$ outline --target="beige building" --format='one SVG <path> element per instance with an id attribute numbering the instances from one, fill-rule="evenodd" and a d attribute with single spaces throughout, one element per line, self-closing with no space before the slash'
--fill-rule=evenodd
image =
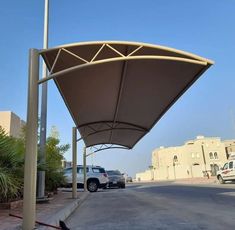
<path id="1" fill-rule="evenodd" d="M 0 125 L 6 132 L 8 134 L 11 136 L 15 137 L 19 137 L 20 134 L 22 130 L 22 128 L 25 124 L 26 123 L 17 116 L 17 115 L 10 111 L 0 111 Z"/>
<path id="2" fill-rule="evenodd" d="M 216 175 L 217 170 L 224 165 L 228 157 L 231 152 L 235 152 L 235 140 L 221 141 L 220 137 L 209 137 L 199 136 L 194 140 L 187 141 L 184 145 L 175 147 L 168 147 L 166 148 L 162 147 L 155 149 L 152 153 L 152 164 L 153 168 L 145 172 L 136 174 L 136 179 L 140 181 L 149 180 L 168 180 L 184 178 L 202 177 L 206 175 L 207 172 L 210 175 Z"/>
<path id="3" fill-rule="evenodd" d="M 229 157 L 231 154 L 231 153 L 235 153 L 235 140 L 225 140 L 224 143 L 225 145 L 225 149 L 227 156 L 228 159 Z"/>

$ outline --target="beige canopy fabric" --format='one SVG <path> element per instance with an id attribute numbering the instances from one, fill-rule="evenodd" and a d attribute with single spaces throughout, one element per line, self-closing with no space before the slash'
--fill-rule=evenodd
<path id="1" fill-rule="evenodd" d="M 53 78 L 60 92 L 87 147 L 103 144 L 111 144 L 123 146 L 130 149 L 150 130 L 163 115 L 174 103 L 214 62 L 189 53 L 165 47 L 141 43 L 130 42 L 126 42 L 104 41 L 106 42 L 88 42 L 66 45 L 41 51 L 41 54 L 50 72 L 49 78 Z"/>

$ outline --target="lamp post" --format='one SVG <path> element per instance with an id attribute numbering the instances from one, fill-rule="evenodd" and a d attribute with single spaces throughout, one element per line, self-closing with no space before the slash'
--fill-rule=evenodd
<path id="1" fill-rule="evenodd" d="M 41 106 L 40 127 L 40 132 L 39 153 L 39 163 L 45 163 L 45 153 L 46 139 L 47 119 L 47 81 L 42 84 Z M 45 0 L 44 21 L 44 33 L 43 44 L 43 48 L 46 49 L 48 48 L 48 24 L 49 0 Z M 45 171 L 38 171 L 38 176 L 37 197 L 39 198 L 44 198 L 45 196 Z M 47 76 L 47 68 L 45 63 L 43 61 L 42 78 L 46 78 Z"/>

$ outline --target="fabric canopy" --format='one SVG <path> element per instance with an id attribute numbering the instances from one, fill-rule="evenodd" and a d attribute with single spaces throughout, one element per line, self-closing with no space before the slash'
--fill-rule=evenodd
<path id="1" fill-rule="evenodd" d="M 87 42 L 67 45 L 40 51 L 50 72 L 49 78 L 53 78 L 60 92 L 87 147 L 103 144 L 113 144 L 123 146 L 130 149 L 150 130 L 163 115 L 174 103 L 202 74 L 206 70 L 213 64 L 213 62 L 198 56 L 185 52 L 165 47 L 141 43 L 127 42 L 106 41 L 104 42 Z"/>

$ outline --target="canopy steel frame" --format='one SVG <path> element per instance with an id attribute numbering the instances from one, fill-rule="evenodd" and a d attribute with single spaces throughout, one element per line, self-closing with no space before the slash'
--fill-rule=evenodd
<path id="1" fill-rule="evenodd" d="M 55 78 L 63 74 L 76 70 L 80 68 L 85 68 L 91 65 L 106 63 L 114 61 L 125 61 L 129 60 L 148 59 L 154 59 L 165 60 L 178 61 L 192 63 L 202 65 L 207 65 L 207 63 L 213 63 L 212 61 L 205 59 L 201 58 L 201 57 L 177 50 L 161 46 L 150 46 L 149 44 L 139 43 L 131 43 L 125 42 L 126 44 L 130 44 L 138 46 L 136 49 L 129 54 L 124 55 L 117 50 L 111 45 L 119 44 L 123 44 L 119 42 L 103 42 L 105 43 L 100 42 L 92 43 L 89 44 L 100 44 L 101 46 L 99 50 L 98 50 L 90 61 L 66 49 L 71 47 L 72 45 L 68 46 L 58 47 L 58 51 L 55 59 L 51 67 L 50 72 L 47 78 L 39 80 L 39 84 L 44 82 Z M 61 54 L 61 50 L 84 62 L 83 64 L 80 64 L 54 73 L 54 69 L 59 58 Z M 148 47 L 152 47 L 175 52 L 187 55 L 192 58 L 184 58 L 172 56 L 149 55 L 135 55 L 137 51 L 143 48 L 144 46 Z M 116 53 L 117 55 L 116 57 L 101 59 L 103 60 L 95 60 L 98 55 L 105 47 L 107 47 Z M 47 51 L 41 50 L 39 55 L 43 55 Z M 81 43 L 78 45 L 86 44 L 88 43 Z M 54 48 L 46 50 L 53 50 Z M 51 65 L 47 62 L 48 66 Z M 199 60 L 196 59 L 201 59 Z"/>
<path id="2" fill-rule="evenodd" d="M 147 129 L 141 126 L 134 124 L 126 122 L 116 121 L 115 123 L 117 128 L 118 125 L 124 124 L 123 125 L 133 126 L 132 127 L 140 130 L 147 131 Z M 98 124 L 104 124 L 111 128 L 113 127 L 109 125 L 109 123 L 113 123 L 113 121 L 99 121 L 97 122 L 92 122 L 84 124 L 79 126 L 78 128 L 86 127 L 87 126 Z M 95 131 L 97 131 L 96 129 Z"/>
<path id="3" fill-rule="evenodd" d="M 120 149 L 127 150 L 131 149 L 125 146 L 118 145 L 112 144 L 102 144 L 98 147 L 96 146 L 92 146 L 90 147 L 96 149 L 93 151 L 94 153 L 105 150 L 112 149 Z"/>
<path id="4" fill-rule="evenodd" d="M 89 67 L 89 66 L 101 64 L 118 61 L 138 60 L 149 60 L 153 59 L 158 60 L 163 60 L 174 61 L 190 63 L 205 66 L 207 65 L 207 62 L 194 60 L 185 58 L 181 58 L 168 56 L 158 56 L 145 55 L 141 56 L 130 56 L 124 57 L 110 58 L 98 61 L 95 61 L 79 65 L 74 66 L 58 72 L 49 74 L 47 78 L 42 79 L 37 82 L 40 84 L 41 84 L 49 80 L 54 79 L 64 74 L 80 69 Z"/>
<path id="5" fill-rule="evenodd" d="M 100 122 L 96 122 L 85 124 L 78 127 L 80 128 L 84 127 L 86 130 L 86 128 L 90 128 L 93 132 L 88 134 L 85 136 L 81 136 L 77 141 L 83 140 L 89 137 L 90 136 L 103 132 L 106 132 L 116 130 L 128 130 L 140 132 L 148 132 L 148 130 L 147 129 L 137 125 L 124 122 L 102 121 Z M 98 129 L 98 130 L 90 126 L 95 124 L 103 124 L 107 126 L 107 129 L 106 127 L 102 129 Z M 128 128 L 119 127 L 117 127 L 123 124 L 127 125 L 129 126 L 133 126 Z M 129 149 L 131 148 L 129 147 L 125 146 Z M 92 146 L 88 146 L 86 147 L 90 147 Z M 111 123 L 112 125 L 109 124 Z"/>

